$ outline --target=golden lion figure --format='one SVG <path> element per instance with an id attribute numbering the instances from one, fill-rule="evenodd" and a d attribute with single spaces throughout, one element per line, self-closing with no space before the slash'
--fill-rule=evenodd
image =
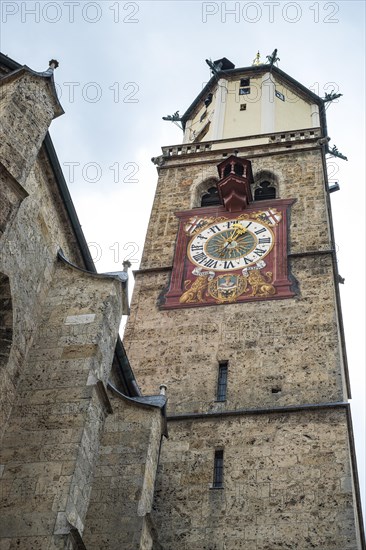
<path id="1" fill-rule="evenodd" d="M 264 277 L 259 270 L 256 269 L 249 271 L 248 277 L 248 281 L 252 288 L 251 296 L 265 296 L 274 295 L 276 292 L 275 287 L 271 284 L 272 278 L 272 272 L 267 272 Z"/>
<path id="2" fill-rule="evenodd" d="M 195 281 L 186 280 L 184 284 L 185 291 L 179 299 L 179 303 L 187 303 L 204 302 L 204 292 L 207 286 L 208 280 L 207 282 L 207 277 L 201 276 L 202 277 L 197 277 Z"/>

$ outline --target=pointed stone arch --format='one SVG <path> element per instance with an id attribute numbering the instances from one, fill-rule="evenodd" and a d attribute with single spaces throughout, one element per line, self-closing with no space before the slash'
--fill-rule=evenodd
<path id="1" fill-rule="evenodd" d="M 219 179 L 215 177 L 211 177 L 199 182 L 192 188 L 191 193 L 191 203 L 190 207 L 193 208 L 199 207 L 201 206 L 203 196 L 208 194 L 212 194 L 211 189 L 217 187 L 217 182 L 218 184 Z M 216 203 L 219 204 L 221 203 Z"/>
<path id="2" fill-rule="evenodd" d="M 259 200 L 279 198 L 280 195 L 279 190 L 279 186 L 278 177 L 272 172 L 268 170 L 262 170 L 254 174 L 254 183 L 252 188 L 254 200 Z"/>

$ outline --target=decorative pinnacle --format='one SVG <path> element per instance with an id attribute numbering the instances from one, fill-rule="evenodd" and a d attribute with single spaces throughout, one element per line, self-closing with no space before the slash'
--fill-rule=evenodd
<path id="1" fill-rule="evenodd" d="M 53 59 L 52 58 L 49 62 L 49 68 L 54 69 L 58 68 L 59 64 L 59 62 L 57 60 Z"/>
<path id="2" fill-rule="evenodd" d="M 255 58 L 252 63 L 252 66 L 256 66 L 264 64 L 260 61 L 260 52 L 258 51 Z"/>
<path id="3" fill-rule="evenodd" d="M 167 386 L 165 384 L 161 384 L 159 388 L 160 390 L 160 395 L 166 395 Z"/>

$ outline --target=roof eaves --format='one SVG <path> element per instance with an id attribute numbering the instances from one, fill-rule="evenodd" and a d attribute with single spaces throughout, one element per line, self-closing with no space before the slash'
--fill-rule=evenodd
<path id="1" fill-rule="evenodd" d="M 60 116 L 65 113 L 58 98 L 57 91 L 55 85 L 53 71 L 52 67 L 42 72 L 37 72 L 33 70 L 26 65 L 24 65 L 16 68 L 1 77 L 0 80 L 1 85 L 4 85 L 5 83 L 16 79 L 23 74 L 26 73 L 36 77 L 45 79 L 50 90 L 51 96 L 53 98 L 54 106 L 54 119 Z M 1 61 L 3 61 L 3 54 L 1 54 Z"/>

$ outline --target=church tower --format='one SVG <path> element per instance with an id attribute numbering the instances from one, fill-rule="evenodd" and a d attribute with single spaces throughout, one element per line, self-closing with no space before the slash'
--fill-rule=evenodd
<path id="1" fill-rule="evenodd" d="M 330 98 L 322 99 L 274 65 L 276 52 L 265 63 L 237 69 L 226 57 L 211 64 L 213 76 L 182 117 L 184 137 L 182 145 L 163 147 L 161 156 L 153 159 L 158 167 L 159 178 L 140 269 L 135 273 L 135 286 L 124 344 L 144 394 L 153 394 L 162 380 L 167 386 L 168 439 L 162 442 L 153 518 L 163 550 L 278 550 L 282 549 L 361 550 L 364 546 L 358 483 L 348 399 L 350 395 L 326 165 L 329 150 L 324 105 Z"/>

